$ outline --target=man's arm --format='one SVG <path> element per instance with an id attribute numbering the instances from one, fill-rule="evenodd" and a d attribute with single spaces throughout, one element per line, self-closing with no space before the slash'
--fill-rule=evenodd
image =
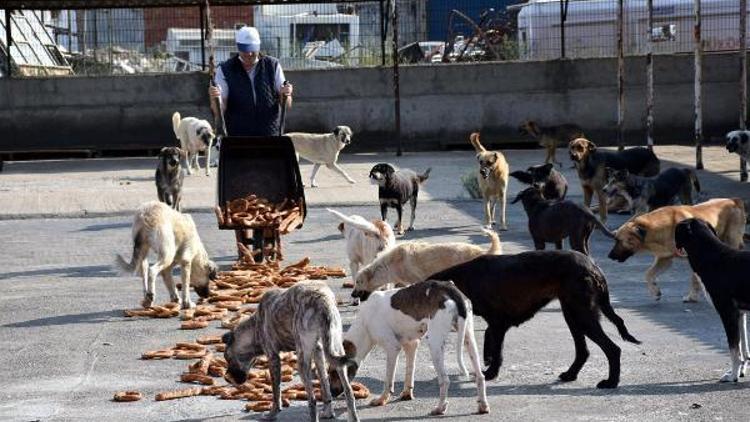
<path id="1" fill-rule="evenodd" d="M 227 98 L 228 98 L 229 88 L 222 70 L 221 66 L 217 66 L 215 75 L 214 79 L 215 87 L 209 87 L 209 97 L 213 98 L 215 97 L 219 97 L 222 104 L 226 104 Z M 218 114 L 220 110 L 216 110 L 216 105 L 214 101 L 210 102 L 212 111 L 214 114 Z"/>
<path id="2" fill-rule="evenodd" d="M 290 108 L 292 104 L 292 98 L 293 88 L 291 84 L 284 86 L 285 76 L 282 68 L 280 64 L 276 67 L 275 80 L 275 85 L 276 91 L 280 93 L 280 95 L 287 95 L 287 108 Z"/>

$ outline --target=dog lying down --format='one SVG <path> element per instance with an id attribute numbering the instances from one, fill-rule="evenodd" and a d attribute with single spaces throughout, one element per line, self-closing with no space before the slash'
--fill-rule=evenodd
<path id="1" fill-rule="evenodd" d="M 337 308 L 334 294 L 323 281 L 304 281 L 286 289 L 273 289 L 266 292 L 262 298 L 256 312 L 223 337 L 226 348 L 224 356 L 228 364 L 227 380 L 236 385 L 242 384 L 247 380 L 249 370 L 258 356 L 264 355 L 268 356 L 273 396 L 272 410 L 264 419 L 272 421 L 280 411 L 282 405 L 280 392 L 281 372 L 280 352 L 296 351 L 299 361 L 299 370 L 308 398 L 308 408 L 311 421 L 318 421 L 313 383 L 313 362 L 320 380 L 323 405 L 320 417 L 326 419 L 334 418 L 329 380 L 326 370 L 327 364 L 338 374 L 338 382 L 345 395 L 350 421 L 358 421 L 354 396 L 345 367 L 353 362 L 343 347 L 341 318 Z"/>
<path id="2" fill-rule="evenodd" d="M 360 216 L 356 215 L 347 216 L 333 209 L 326 209 L 342 221 L 338 227 L 339 231 L 343 234 L 346 240 L 347 253 L 350 264 L 351 276 L 354 278 L 359 271 L 360 267 L 368 264 L 374 260 L 378 253 L 390 249 L 395 246 L 396 242 L 393 230 L 387 222 L 380 220 L 369 221 Z"/>
<path id="3" fill-rule="evenodd" d="M 355 279 L 355 284 L 352 297 L 365 300 L 370 292 L 395 284 L 407 286 L 427 279 L 429 275 L 475 258 L 485 254 L 494 255 L 503 253 L 498 233 L 488 229 L 482 231 L 491 239 L 491 246 L 486 250 L 479 246 L 461 242 L 440 243 L 434 244 L 419 241 L 402 243 L 389 250 L 382 253 L 371 263 L 360 270 Z"/>
<path id="4" fill-rule="evenodd" d="M 357 317 L 344 337 L 344 348 L 355 355 L 354 360 L 360 365 L 376 345 L 383 348 L 387 356 L 384 386 L 381 396 L 371 401 L 372 406 L 381 406 L 387 403 L 394 388 L 395 369 L 401 349 L 406 350 L 406 369 L 404 385 L 400 398 L 406 400 L 413 400 L 415 362 L 417 349 L 422 337 L 428 343 L 433 364 L 437 373 L 440 390 L 438 405 L 431 411 L 430 415 L 442 415 L 446 412 L 449 381 L 444 360 L 444 345 L 454 326 L 458 330 L 456 348 L 459 368 L 463 376 L 469 376 L 463 361 L 462 346 L 466 343 L 476 379 L 478 402 L 478 413 L 489 413 L 489 406 L 487 402 L 484 377 L 481 371 L 478 349 L 474 335 L 473 316 L 470 302 L 452 283 L 429 280 L 405 288 L 374 292 L 360 307 Z M 336 373 L 329 371 L 332 393 L 337 396 L 343 389 Z M 348 375 L 353 379 L 359 366 L 349 366 Z"/>
<path id="5" fill-rule="evenodd" d="M 505 335 L 508 330 L 529 320 L 541 309 L 553 300 L 558 299 L 563 315 L 573 337 L 576 356 L 569 369 L 559 375 L 559 379 L 566 382 L 575 380 L 589 355 L 585 340 L 586 336 L 601 348 L 609 363 L 609 377 L 597 384 L 597 388 L 616 388 L 619 382 L 621 349 L 604 333 L 599 321 L 600 312 L 615 325 L 623 340 L 637 344 L 641 343 L 629 333 L 623 321 L 615 312 L 610 303 L 606 278 L 599 268 L 585 255 L 575 251 L 535 251 L 511 255 L 485 255 L 430 276 L 427 279 L 453 281 L 458 289 L 470 299 L 475 313 L 485 319 L 488 325 L 484 340 L 484 361 L 488 367 L 484 374 L 486 379 L 495 379 L 503 362 L 502 351 Z"/>

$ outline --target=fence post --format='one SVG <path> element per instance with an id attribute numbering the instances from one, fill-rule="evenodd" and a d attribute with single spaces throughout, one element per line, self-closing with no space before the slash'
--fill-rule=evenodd
<path id="1" fill-rule="evenodd" d="M 203 71 L 207 70 L 206 69 L 205 44 L 206 33 L 205 32 L 206 28 L 205 7 L 205 3 L 201 3 L 199 6 L 200 31 L 201 36 L 200 38 L 201 60 L 201 66 Z"/>
<path id="2" fill-rule="evenodd" d="M 648 26 L 646 63 L 647 71 L 647 98 L 646 111 L 647 145 L 649 149 L 653 149 L 653 134 L 654 118 L 653 114 L 654 96 L 654 85 L 653 62 L 653 0 L 647 0 Z"/>
<path id="3" fill-rule="evenodd" d="M 4 13 L 5 19 L 5 26 L 7 51 L 6 64 L 6 69 L 7 77 L 10 78 L 12 77 L 12 68 L 11 49 L 13 42 L 12 36 L 11 11 L 10 9 L 5 9 Z"/>
<path id="4" fill-rule="evenodd" d="M 561 57 L 563 60 L 566 56 L 565 51 L 565 28 L 566 12 L 567 0 L 560 0 L 560 29 L 561 51 Z"/>
<path id="5" fill-rule="evenodd" d="M 747 18 L 747 0 L 740 0 L 739 31 L 740 77 L 740 85 L 739 89 L 740 99 L 740 106 L 739 127 L 742 131 L 746 129 L 747 107 L 747 40 L 746 36 Z M 748 180 L 747 163 L 744 158 L 740 158 L 740 180 L 744 182 Z"/>
<path id="6" fill-rule="evenodd" d="M 384 0 L 380 0 L 379 4 L 380 10 L 380 24 L 381 46 L 381 65 L 384 66 L 386 65 L 386 39 L 385 24 L 386 20 L 384 6 Z"/>
<path id="7" fill-rule="evenodd" d="M 702 152 L 703 131 L 702 122 L 702 50 L 701 17 L 701 0 L 694 0 L 694 17 L 695 21 L 694 26 L 694 69 L 695 73 L 694 82 L 694 96 L 695 118 L 695 132 L 694 136 L 696 151 L 696 169 L 703 169 Z"/>
<path id="8" fill-rule="evenodd" d="M 397 0 L 390 0 L 392 3 L 392 15 L 393 37 L 392 45 L 393 67 L 393 76 L 395 105 L 395 126 L 397 142 L 397 156 L 402 156 L 401 122 L 400 103 L 400 80 L 399 69 L 398 46 L 398 11 Z"/>
<path id="9" fill-rule="evenodd" d="M 617 19 L 617 38 L 618 60 L 617 65 L 618 93 L 617 106 L 618 146 L 618 150 L 624 150 L 624 121 L 625 115 L 624 92 L 624 45 L 623 41 L 624 37 L 624 0 L 618 0 Z"/>

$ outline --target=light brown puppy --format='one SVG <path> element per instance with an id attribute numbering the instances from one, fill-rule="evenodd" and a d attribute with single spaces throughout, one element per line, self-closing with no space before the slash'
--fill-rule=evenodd
<path id="1" fill-rule="evenodd" d="M 745 210 L 743 201 L 738 198 L 717 198 L 692 206 L 667 206 L 633 218 L 622 225 L 615 233 L 616 243 L 608 255 L 610 259 L 623 262 L 636 253 L 647 251 L 653 254 L 655 258 L 653 263 L 646 273 L 645 277 L 648 289 L 658 301 L 661 296 L 661 292 L 655 281 L 657 276 L 669 268 L 674 257 L 680 256 L 677 251 L 674 236 L 676 225 L 683 220 L 690 218 L 697 218 L 703 220 L 712 226 L 721 240 L 731 247 L 738 249 L 742 246 L 745 222 Z M 701 286 L 698 276 L 693 272 L 689 293 L 682 300 L 686 302 L 697 302 Z"/>
<path id="2" fill-rule="evenodd" d="M 556 161 L 556 149 L 559 144 L 567 145 L 568 143 L 577 138 L 581 138 L 585 136 L 581 127 L 574 124 L 564 124 L 553 126 L 541 126 L 532 120 L 526 120 L 519 127 L 519 132 L 523 135 L 528 135 L 536 139 L 540 145 L 546 149 L 546 154 L 545 163 L 559 164 L 561 168 L 563 163 Z"/>
<path id="3" fill-rule="evenodd" d="M 486 228 L 491 228 L 495 223 L 495 207 L 499 201 L 501 208 L 500 225 L 502 230 L 507 230 L 506 217 L 506 194 L 509 177 L 509 166 L 503 154 L 498 151 L 488 151 L 480 144 L 480 135 L 477 131 L 470 135 L 470 141 L 477 153 L 476 157 L 479 163 L 479 168 L 477 174 L 478 183 L 484 202 Z"/>

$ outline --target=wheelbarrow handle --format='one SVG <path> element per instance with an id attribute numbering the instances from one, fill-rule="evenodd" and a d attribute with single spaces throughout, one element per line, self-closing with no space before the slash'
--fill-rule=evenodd
<path id="1" fill-rule="evenodd" d="M 287 106 L 288 96 L 286 95 L 282 95 L 281 104 L 281 112 L 279 128 L 279 136 L 283 136 L 284 132 L 285 120 Z M 286 79 L 282 84 L 282 86 L 289 86 L 290 82 Z"/>

